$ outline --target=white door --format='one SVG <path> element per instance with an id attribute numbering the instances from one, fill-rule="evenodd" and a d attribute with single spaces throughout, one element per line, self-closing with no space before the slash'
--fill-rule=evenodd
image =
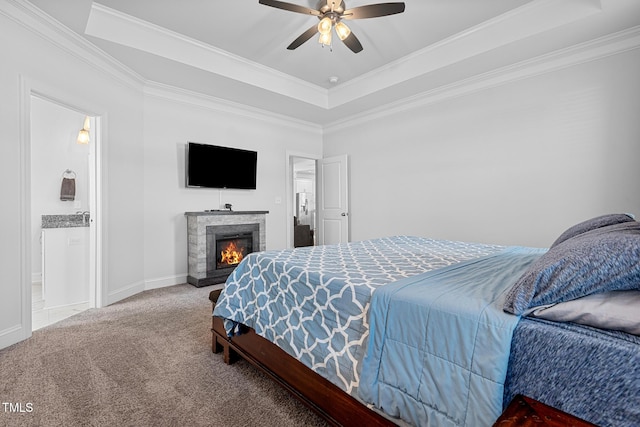
<path id="1" fill-rule="evenodd" d="M 317 161 L 318 203 L 318 244 L 330 244 L 345 243 L 349 241 L 349 204 L 348 189 L 349 185 L 348 178 L 348 159 L 347 155 L 322 159 Z"/>

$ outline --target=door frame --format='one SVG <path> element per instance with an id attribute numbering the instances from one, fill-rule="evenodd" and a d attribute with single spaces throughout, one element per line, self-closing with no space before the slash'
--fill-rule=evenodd
<path id="1" fill-rule="evenodd" d="M 91 217 L 90 230 L 90 307 L 102 307 L 104 302 L 103 275 L 103 229 L 102 225 L 103 201 L 103 182 L 102 178 L 103 150 L 103 131 L 105 116 L 97 113 L 80 99 L 75 99 L 67 93 L 60 93 L 59 89 L 43 83 L 30 81 L 20 75 L 20 123 L 21 171 L 21 225 L 20 229 L 21 247 L 20 255 L 21 261 L 21 331 L 16 342 L 29 338 L 32 333 L 32 315 L 31 228 L 31 96 L 51 102 L 65 108 L 93 118 L 92 122 L 96 125 L 90 142 L 95 144 L 91 151 L 90 180 L 90 195 L 89 208 Z"/>
<path id="2" fill-rule="evenodd" d="M 295 201 L 293 196 L 294 180 L 293 162 L 294 158 L 304 158 L 316 161 L 322 158 L 322 155 L 286 150 L 286 208 L 286 240 L 287 248 L 294 248 L 293 222 Z M 317 194 L 314 194 L 315 199 L 317 203 Z M 317 179 L 317 167 L 316 169 L 316 181 Z"/>

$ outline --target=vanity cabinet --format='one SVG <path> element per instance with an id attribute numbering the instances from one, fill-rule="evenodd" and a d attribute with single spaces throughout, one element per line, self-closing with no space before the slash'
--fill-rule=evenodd
<path id="1" fill-rule="evenodd" d="M 47 228 L 42 230 L 42 243 L 43 247 L 42 256 L 42 289 L 45 308 L 60 307 L 89 301 L 89 227 L 71 227 L 69 228 Z"/>

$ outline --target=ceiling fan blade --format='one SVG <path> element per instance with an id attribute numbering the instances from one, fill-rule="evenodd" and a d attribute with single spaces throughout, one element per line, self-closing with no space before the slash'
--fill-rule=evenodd
<path id="1" fill-rule="evenodd" d="M 319 16 L 321 12 L 309 8 L 285 2 L 274 0 L 259 0 L 259 4 L 261 4 L 284 10 L 315 16 Z"/>
<path id="2" fill-rule="evenodd" d="M 345 10 L 342 16 L 343 19 L 359 19 L 372 18 L 396 14 L 404 12 L 405 8 L 405 2 L 394 2 L 392 3 L 383 3 L 367 5 Z"/>
<path id="3" fill-rule="evenodd" d="M 363 50 L 363 48 L 360 42 L 353 32 L 351 32 L 348 37 L 343 40 L 343 43 L 351 50 L 355 53 L 358 53 Z"/>
<path id="4" fill-rule="evenodd" d="M 318 33 L 317 25 L 314 25 L 307 30 L 303 33 L 290 44 L 287 48 L 289 50 L 293 50 L 295 49 L 307 41 L 316 34 Z"/>

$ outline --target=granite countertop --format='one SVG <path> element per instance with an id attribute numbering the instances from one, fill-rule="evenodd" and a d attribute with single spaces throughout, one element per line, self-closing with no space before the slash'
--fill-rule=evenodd
<path id="1" fill-rule="evenodd" d="M 42 229 L 61 228 L 89 227 L 90 217 L 88 213 L 86 214 L 73 214 L 51 215 L 42 215 Z"/>

